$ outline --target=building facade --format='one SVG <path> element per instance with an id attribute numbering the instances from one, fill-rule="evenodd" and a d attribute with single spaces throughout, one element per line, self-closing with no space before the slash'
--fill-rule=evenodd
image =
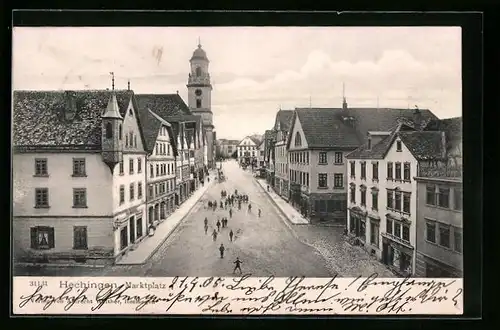
<path id="1" fill-rule="evenodd" d="M 238 140 L 220 139 L 216 142 L 218 149 L 218 156 L 222 158 L 231 158 L 236 151 L 238 146 L 239 142 Z"/>
<path id="2" fill-rule="evenodd" d="M 150 225 L 154 227 L 168 218 L 168 217 L 176 208 L 175 200 L 176 182 L 176 164 L 177 148 L 170 124 L 152 111 L 148 109 L 139 109 L 141 121 L 141 125 L 145 134 L 147 155 L 145 168 L 147 189 L 146 194 L 147 218 L 148 228 Z"/>
<path id="3" fill-rule="evenodd" d="M 262 140 L 258 147 L 257 164 L 258 167 L 260 168 L 264 168 L 265 166 L 265 161 L 264 163 L 265 155 L 265 145 L 264 140 Z"/>
<path id="4" fill-rule="evenodd" d="M 355 151 L 348 156 L 349 164 L 349 176 L 348 180 L 349 192 L 348 217 L 347 216 L 349 234 L 359 240 L 359 244 L 363 245 L 367 251 L 374 255 L 396 273 L 402 276 L 414 274 L 416 237 L 416 184 L 415 179 L 418 162 L 401 138 L 397 132 L 387 133 L 377 145 L 377 140 L 383 132 L 378 132 L 377 136 L 369 136 L 368 145 Z"/>
<path id="5" fill-rule="evenodd" d="M 213 114 L 211 108 L 211 94 L 213 89 L 210 78 L 209 69 L 209 61 L 205 52 L 199 44 L 197 49 L 194 51 L 190 61 L 190 70 L 187 87 L 188 89 L 188 105 L 191 110 L 192 114 L 202 117 L 203 128 L 205 132 L 207 144 L 207 160 L 209 168 L 215 168 L 215 151 L 216 141 L 213 122 Z"/>
<path id="6" fill-rule="evenodd" d="M 250 136 L 247 136 L 238 143 L 237 150 L 237 159 L 239 164 L 245 164 L 249 166 L 257 163 L 258 145 L 261 143 Z"/>
<path id="7" fill-rule="evenodd" d="M 417 227 L 417 253 L 416 276 L 423 277 L 463 277 L 463 245 L 462 241 L 463 233 L 463 217 L 462 213 L 463 203 L 462 178 L 438 177 L 417 177 L 418 186 L 417 191 L 418 210 Z"/>
<path id="8" fill-rule="evenodd" d="M 463 196 L 462 177 L 463 173 L 462 166 L 462 118 L 451 118 L 430 123 L 437 124 L 434 128 L 444 130 L 447 140 L 447 159 L 443 162 L 434 162 L 420 167 L 416 178 L 417 184 L 417 247 L 416 276 L 423 277 L 463 277 Z"/>
<path id="9" fill-rule="evenodd" d="M 287 201 L 289 198 L 289 167 L 288 154 L 286 146 L 290 127 L 293 116 L 293 110 L 278 110 L 275 121 L 274 128 L 276 138 L 273 147 L 273 152 L 275 161 L 274 184 L 274 190 Z"/>
<path id="10" fill-rule="evenodd" d="M 349 235 L 356 238 L 358 243 L 362 245 L 385 264 L 394 272 L 401 276 L 415 275 L 417 266 L 417 214 L 422 211 L 419 202 L 419 196 L 416 178 L 419 170 L 437 162 L 442 162 L 446 156 L 446 143 L 445 132 L 419 129 L 415 130 L 415 125 L 408 125 L 400 123 L 393 132 L 376 132 L 368 137 L 368 143 L 348 155 L 349 163 L 349 190 L 348 227 Z"/>
<path id="11" fill-rule="evenodd" d="M 145 236 L 147 228 L 146 221 L 144 188 L 146 184 L 145 175 L 146 154 L 143 136 L 133 91 L 116 91 L 71 91 L 63 92 L 15 91 L 13 101 L 13 143 L 14 147 L 13 162 L 14 203 L 13 208 L 13 234 L 15 259 L 39 262 L 54 262 L 65 261 L 101 263 L 113 262 Z"/>
<path id="12" fill-rule="evenodd" d="M 347 219 L 347 167 L 345 156 L 365 143 L 369 132 L 384 132 L 391 131 L 399 124 L 398 120 L 408 121 L 415 117 L 419 127 L 433 119 L 437 119 L 429 110 L 387 109 L 349 108 L 345 99 L 342 108 L 299 108 L 295 109 L 287 145 L 290 183 L 289 188 L 290 203 L 312 222 L 330 222 L 334 224 L 345 226 Z"/>

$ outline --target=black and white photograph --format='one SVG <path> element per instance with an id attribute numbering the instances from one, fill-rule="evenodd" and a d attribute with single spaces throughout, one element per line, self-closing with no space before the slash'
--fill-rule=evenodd
<path id="1" fill-rule="evenodd" d="M 14 27 L 12 59 L 12 171 L 13 189 L 12 222 L 13 276 L 39 278 L 62 277 L 213 278 L 350 278 L 375 276 L 394 279 L 429 278 L 463 279 L 462 99 L 461 29 L 457 27 L 331 27 Z"/>

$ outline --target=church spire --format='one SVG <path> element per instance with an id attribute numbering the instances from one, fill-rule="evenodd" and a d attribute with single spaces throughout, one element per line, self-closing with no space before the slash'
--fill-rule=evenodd
<path id="1" fill-rule="evenodd" d="M 199 48 L 203 47 L 201 45 L 201 39 L 202 38 L 198 37 L 198 48 Z"/>

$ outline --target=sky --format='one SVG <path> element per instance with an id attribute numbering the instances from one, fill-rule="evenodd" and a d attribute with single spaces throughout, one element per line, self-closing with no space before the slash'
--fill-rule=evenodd
<path id="1" fill-rule="evenodd" d="M 461 31 L 459 27 L 64 27 L 57 28 L 41 27 L 33 28 L 17 27 L 13 29 L 13 90 L 74 90 L 111 88 L 111 72 L 115 73 L 115 89 L 126 89 L 128 78 L 135 93 L 179 93 L 187 104 L 187 81 L 190 68 L 189 60 L 200 41 L 210 61 L 209 69 L 213 86 L 212 97 L 213 119 L 218 138 L 241 139 L 250 134 L 262 134 L 273 126 L 276 113 L 279 109 L 293 109 L 297 107 L 341 107 L 343 91 L 350 107 L 428 108 L 439 118 L 457 117 L 462 115 L 461 92 Z"/>

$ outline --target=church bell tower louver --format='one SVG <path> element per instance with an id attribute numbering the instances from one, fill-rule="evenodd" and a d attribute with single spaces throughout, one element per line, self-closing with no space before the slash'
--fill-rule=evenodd
<path id="1" fill-rule="evenodd" d="M 207 143 L 207 160 L 209 169 L 215 167 L 215 156 L 213 114 L 211 108 L 211 95 L 212 87 L 210 79 L 210 75 L 208 70 L 209 66 L 209 61 L 205 52 L 202 48 L 200 41 L 199 40 L 198 46 L 195 50 L 190 60 L 190 70 L 187 87 L 188 89 L 188 106 L 193 114 L 201 117 L 205 132 Z"/>

